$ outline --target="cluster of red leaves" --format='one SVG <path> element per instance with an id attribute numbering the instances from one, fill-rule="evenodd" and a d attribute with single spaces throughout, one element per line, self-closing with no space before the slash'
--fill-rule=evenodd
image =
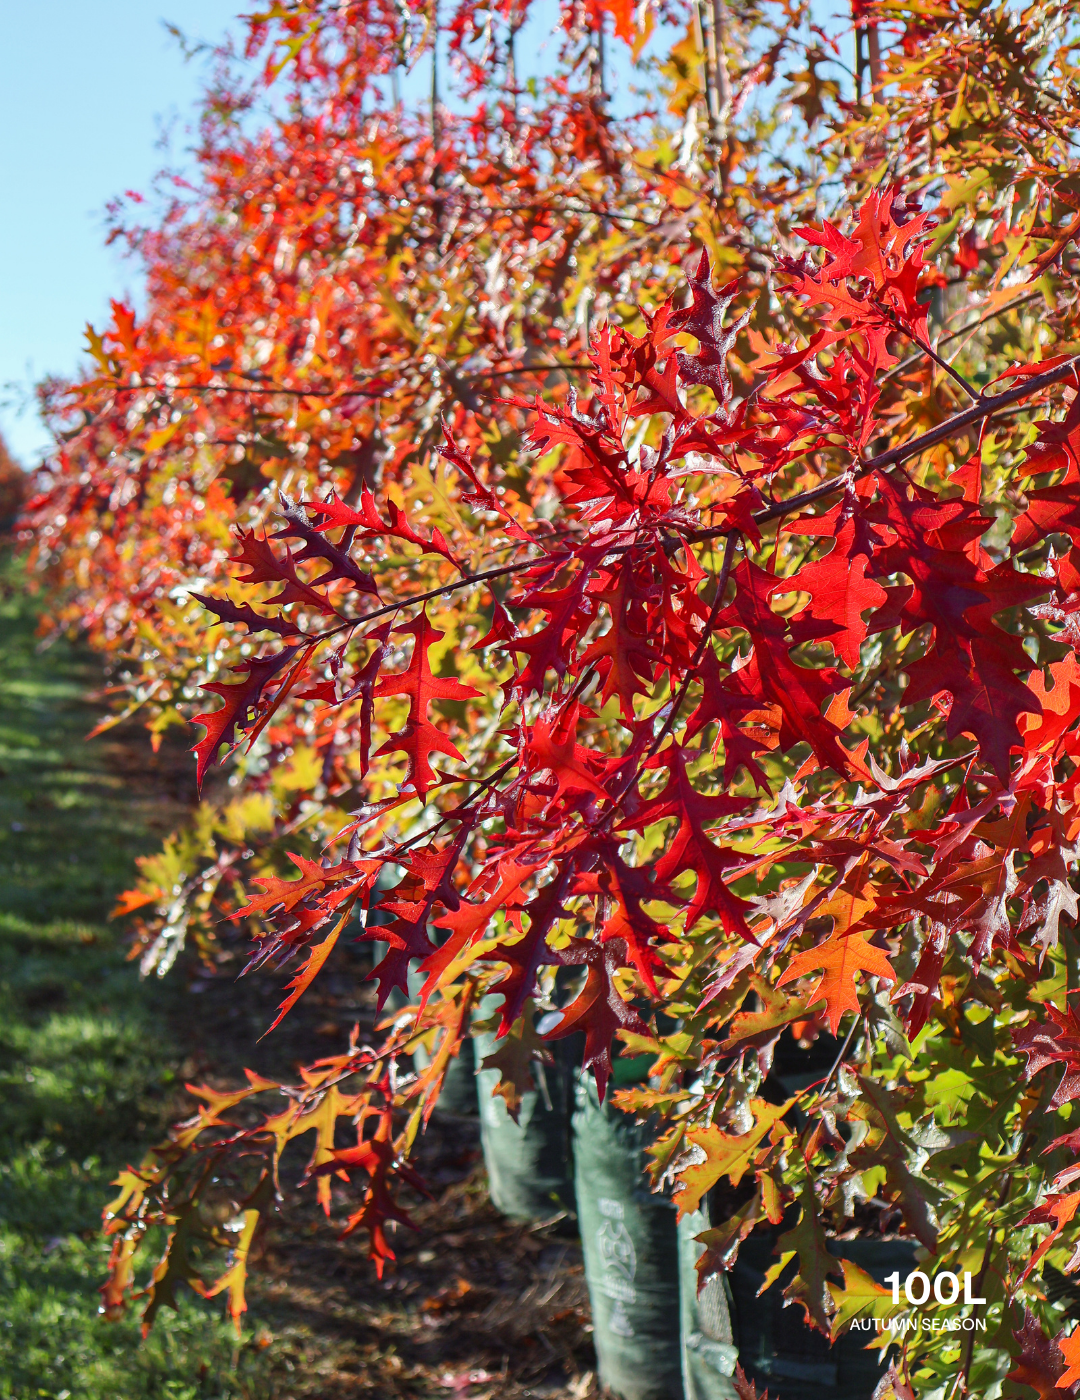
<path id="1" fill-rule="evenodd" d="M 503 1000 L 498 1034 L 508 1036 L 543 992 L 543 968 L 583 968 L 586 974 L 547 1039 L 584 1032 L 584 1061 L 605 1093 L 615 1037 L 649 1044 L 651 1013 L 688 994 L 675 968 L 703 924 L 711 932 L 698 1011 L 722 1024 L 752 986 L 773 1003 L 764 1014 L 737 1016 L 714 1059 L 767 1054 L 782 1026 L 812 1010 L 835 1033 L 848 1012 L 863 1017 L 859 978 L 894 983 L 892 930 L 923 925 L 929 930 L 910 980 L 895 991 L 910 1036 L 925 1024 L 949 950 L 962 935 L 973 967 L 1004 953 L 1025 961 L 1024 930 L 1039 957 L 1056 943 L 1058 915 L 1076 908 L 1061 853 L 1080 825 L 1074 758 L 1080 687 L 1071 655 L 1040 672 L 1000 616 L 1036 600 L 1067 627 L 1078 593 L 1080 553 L 1065 554 L 1046 577 L 994 560 L 979 543 L 993 522 L 980 510 L 978 454 L 940 490 L 914 484 L 893 464 L 920 451 L 920 439 L 870 457 L 878 374 L 896 364 L 896 341 L 925 335 L 917 293 L 926 223 L 890 194 L 867 202 L 851 237 L 808 229 L 826 261 L 787 265 L 788 293 L 829 308 L 804 352 L 777 347 L 754 394 L 735 399 L 726 360 L 746 318 L 730 317 L 738 288 L 715 293 L 702 255 L 686 309 L 666 301 L 639 335 L 604 326 L 592 342 L 588 404 L 534 402 L 530 445 L 539 456 L 557 449 L 558 528 L 532 533 L 506 514 L 471 455 L 448 431 L 443 449 L 490 553 L 509 552 L 510 561 L 469 572 L 437 531 L 425 536 L 366 490 L 357 502 L 280 500 L 284 525 L 272 536 L 241 533 L 237 561 L 265 594 L 255 606 L 205 599 L 219 619 L 280 640 L 237 664 L 241 680 L 208 686 L 224 703 L 200 717 L 199 778 L 222 749 L 253 742 L 292 695 L 358 714 L 364 765 L 391 753 L 403 767 L 397 793 L 369 806 L 338 834 L 339 859 L 295 859 L 297 879 L 270 878 L 236 917 L 262 921 L 253 964 L 304 959 L 281 1009 L 282 1016 L 315 978 L 355 910 L 390 949 L 375 970 L 381 1003 L 417 964 L 425 976 L 413 1037 L 440 1011 L 442 1068 L 466 1032 L 475 979 Z M 938 757 L 902 750 L 898 769 L 886 773 L 854 727 L 850 676 L 867 641 L 884 633 L 923 640 L 899 705 L 942 723 Z M 429 601 L 487 589 L 491 624 L 474 648 L 498 658 L 489 675 L 503 696 L 499 740 L 466 761 L 436 707 L 485 699 L 483 691 L 433 667 Z M 357 1099 L 331 1111 L 358 1115 L 358 1147 L 329 1153 L 312 1171 L 362 1168 L 370 1184 L 351 1225 L 365 1225 L 378 1266 L 388 1256 L 383 1221 L 400 1218 L 387 1173 L 406 1173 L 404 1140 L 392 1145 L 387 1063 L 407 1045 L 398 1030 Z M 754 1100 L 749 1134 L 682 1121 L 673 1140 L 698 1154 L 679 1169 L 687 1210 L 724 1174 L 736 1185 L 786 1111 Z M 376 548 L 393 538 L 436 556 L 453 576 L 426 593 L 383 601 Z M 1069 434 L 1042 425 L 1027 470 L 1067 467 L 1051 498 L 1058 528 L 1069 533 L 1080 475 Z M 933 1251 L 938 1229 L 896 1146 L 897 1128 L 878 1151 L 909 1229 Z M 807 491 L 768 497 L 758 485 L 840 438 L 851 466 Z M 273 1118 L 207 1141 L 201 1118 L 172 1148 L 221 1157 L 284 1145 Z M 785 575 L 756 560 L 764 526 L 783 518 L 782 532 L 832 544 Z M 950 806 L 928 827 L 903 829 L 915 790 L 952 769 L 966 774 Z M 125 1233 L 111 1289 L 123 1291 L 144 1186 L 113 1211 Z M 369 757 L 373 710 L 391 696 L 409 700 L 402 727 Z M 746 884 L 794 861 L 813 865 L 817 878 L 783 881 L 776 899 L 747 898 Z M 1060 1036 L 1023 1032 L 1032 1068 L 1073 1055 L 1069 1021 Z M 387 839 L 386 812 L 419 801 L 434 818 L 407 839 Z M 768 759 L 798 753 L 793 781 L 818 787 L 772 793 Z M 398 1098 L 423 1118 L 437 1093 L 438 1067 Z M 1008 396 L 1020 401 L 1067 377 L 1071 362 L 1023 380 Z M 1028 1218 L 1058 1222 L 1032 1268 L 1076 1208 L 1067 1195 Z M 627 442 L 635 418 L 664 416 L 656 445 Z M 1035 495 L 1015 530 L 1026 541 L 1042 499 Z M 803 1284 L 795 1293 L 815 1322 L 829 1323 Z M 650 858 L 630 858 L 635 835 L 649 839 Z M 885 1129 L 896 1120 L 863 1083 Z M 1008 919 L 1007 900 L 1023 901 L 1018 928 Z M 170 1181 L 168 1164 L 151 1165 L 150 1178 Z"/>

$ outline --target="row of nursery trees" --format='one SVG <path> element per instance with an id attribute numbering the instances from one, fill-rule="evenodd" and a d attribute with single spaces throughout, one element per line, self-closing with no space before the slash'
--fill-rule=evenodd
<path id="1" fill-rule="evenodd" d="M 919 1246 L 926 1273 L 969 1274 L 986 1332 L 904 1331 L 883 1396 L 1072 1395 L 1080 1378 L 1080 1341 L 1055 1278 L 1079 1266 L 1080 951 L 1075 873 L 1080 827 L 1080 361 L 1076 333 L 1080 222 L 1080 13 L 1066 0 L 859 0 L 842 20 L 800 0 L 487 1 L 282 0 L 243 21 L 206 94 L 194 175 L 114 219 L 145 272 L 145 308 L 90 332 L 86 377 L 42 389 L 56 444 L 20 526 L 53 628 L 81 628 L 110 661 L 117 716 L 139 713 L 155 735 L 191 722 L 203 802 L 122 900 L 146 972 L 165 973 L 186 940 L 209 962 L 240 929 L 257 976 L 290 973 L 279 1021 L 356 934 L 383 940 L 377 994 L 422 987 L 376 1042 L 351 1044 L 285 1086 L 256 1076 L 229 1093 L 198 1089 L 199 1110 L 125 1175 L 105 1219 L 115 1243 L 104 1305 L 115 1315 L 136 1286 L 148 1325 L 182 1278 L 244 1310 L 245 1261 L 259 1223 L 289 1202 L 280 1156 L 310 1155 L 304 1179 L 329 1211 L 331 1176 L 343 1177 L 380 1272 L 417 1180 L 408 1158 L 482 998 L 498 1007 L 500 1094 L 513 1108 L 551 1042 L 575 1033 L 601 1096 L 618 1052 L 651 1056 L 649 1079 L 613 1095 L 626 1114 L 651 1115 L 653 1182 L 689 1212 L 723 1179 L 736 1206 L 706 1234 L 702 1275 L 728 1269 L 751 1232 L 783 1223 L 793 1305 L 827 1335 L 906 1312 L 907 1302 L 828 1251 L 829 1240 L 882 1213 Z M 765 1081 L 781 1036 L 837 1041 L 833 1068 L 781 1103 Z M 168 1224 L 166 1255 L 143 1266 L 139 1247 L 156 1224 Z M 542 32 L 554 71 L 539 80 L 524 70 Z M 540 1039 L 534 1013 L 562 1012 Z"/>

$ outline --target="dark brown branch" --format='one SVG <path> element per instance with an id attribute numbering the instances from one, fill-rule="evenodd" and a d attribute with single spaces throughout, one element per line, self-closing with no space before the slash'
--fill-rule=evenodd
<path id="1" fill-rule="evenodd" d="M 341 385 L 334 389 L 315 389 L 304 387 L 197 384 L 186 383 L 174 384 L 153 380 L 137 384 L 115 384 L 110 386 L 111 391 L 136 393 L 146 390 L 157 390 L 200 394 L 229 393 L 253 395 L 284 395 L 296 397 L 328 398 L 351 396 L 384 397 L 383 389 L 370 389 L 363 385 Z M 546 373 L 558 370 L 587 370 L 591 368 L 590 363 L 577 361 L 525 364 L 502 369 L 472 371 L 465 378 L 473 380 L 487 379 L 533 373 Z"/>
<path id="2" fill-rule="evenodd" d="M 863 461 L 854 473 L 849 472 L 789 499 L 775 502 L 753 515 L 755 524 L 766 524 L 827 497 L 846 486 L 856 476 L 864 476 L 873 471 L 896 465 L 939 443 L 958 435 L 966 428 L 991 417 L 997 412 L 1031 398 L 1045 389 L 1071 378 L 1080 386 L 1080 355 L 993 396 L 984 396 L 976 403 L 909 441 Z M 694 543 L 730 534 L 733 527 L 727 525 L 690 533 L 687 537 Z"/>
<path id="3" fill-rule="evenodd" d="M 957 435 L 970 426 L 992 416 L 996 411 L 1031 398 L 1043 390 L 1071 378 L 1080 386 L 1080 357 L 1074 357 L 1039 375 L 1022 380 L 1012 388 L 992 396 L 983 396 L 978 402 L 910 441 L 867 460 L 861 465 L 860 474 L 897 464 L 939 443 Z"/>

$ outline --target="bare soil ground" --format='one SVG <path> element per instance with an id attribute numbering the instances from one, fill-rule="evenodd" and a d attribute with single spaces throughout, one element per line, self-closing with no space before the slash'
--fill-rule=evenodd
<path id="1" fill-rule="evenodd" d="M 341 1400 L 363 1397 L 563 1397 L 580 1400 L 595 1393 L 589 1311 L 579 1246 L 570 1220 L 529 1226 L 505 1220 L 488 1201 L 477 1119 L 435 1114 L 413 1160 L 435 1195 L 433 1202 L 414 1197 L 409 1208 L 417 1230 L 397 1229 L 391 1242 L 398 1257 L 380 1282 L 366 1257 L 363 1237 L 337 1238 L 351 1199 L 345 1187 L 334 1186 L 334 1217 L 328 1223 L 312 1202 L 293 1204 L 271 1231 L 255 1268 L 250 1298 L 253 1319 L 269 1334 L 302 1321 L 314 1347 L 298 1347 L 280 1359 L 289 1372 L 291 1394 Z M 254 1046 L 281 996 L 276 979 L 193 978 L 195 989 L 176 1011 L 176 1036 L 192 1045 L 183 1072 L 219 1084 L 236 1081 L 243 1066 L 285 1074 L 302 1062 L 337 1050 L 355 1021 L 367 1032 L 376 1015 L 371 984 L 363 983 L 368 954 L 358 947 L 306 997 L 258 1051 Z"/>

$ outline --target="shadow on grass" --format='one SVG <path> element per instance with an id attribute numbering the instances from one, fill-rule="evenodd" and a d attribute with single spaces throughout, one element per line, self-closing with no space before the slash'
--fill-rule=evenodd
<path id="1" fill-rule="evenodd" d="M 6 561 L 0 574 L 0 1203 L 0 1397 L 54 1397 L 63 1400 L 133 1400 L 144 1397 L 282 1397 L 292 1393 L 274 1377 L 287 1374 L 298 1348 L 287 1338 L 268 1348 L 249 1335 L 242 1344 L 213 1308 L 191 1296 L 176 1314 L 165 1314 L 147 1344 L 140 1339 L 137 1311 L 120 1324 L 106 1325 L 97 1317 L 97 1293 L 108 1251 L 99 1233 L 101 1208 L 117 1170 L 140 1156 L 161 1127 L 164 1103 L 179 1070 L 180 1049 L 168 1030 L 183 989 L 177 984 L 142 983 L 105 917 L 112 901 L 133 876 L 135 854 L 154 848 L 182 813 L 175 759 L 153 757 L 142 734 L 84 741 L 98 714 L 83 697 L 102 680 L 90 654 L 63 641 L 41 651 L 35 633 L 35 615 L 15 565 Z"/>

